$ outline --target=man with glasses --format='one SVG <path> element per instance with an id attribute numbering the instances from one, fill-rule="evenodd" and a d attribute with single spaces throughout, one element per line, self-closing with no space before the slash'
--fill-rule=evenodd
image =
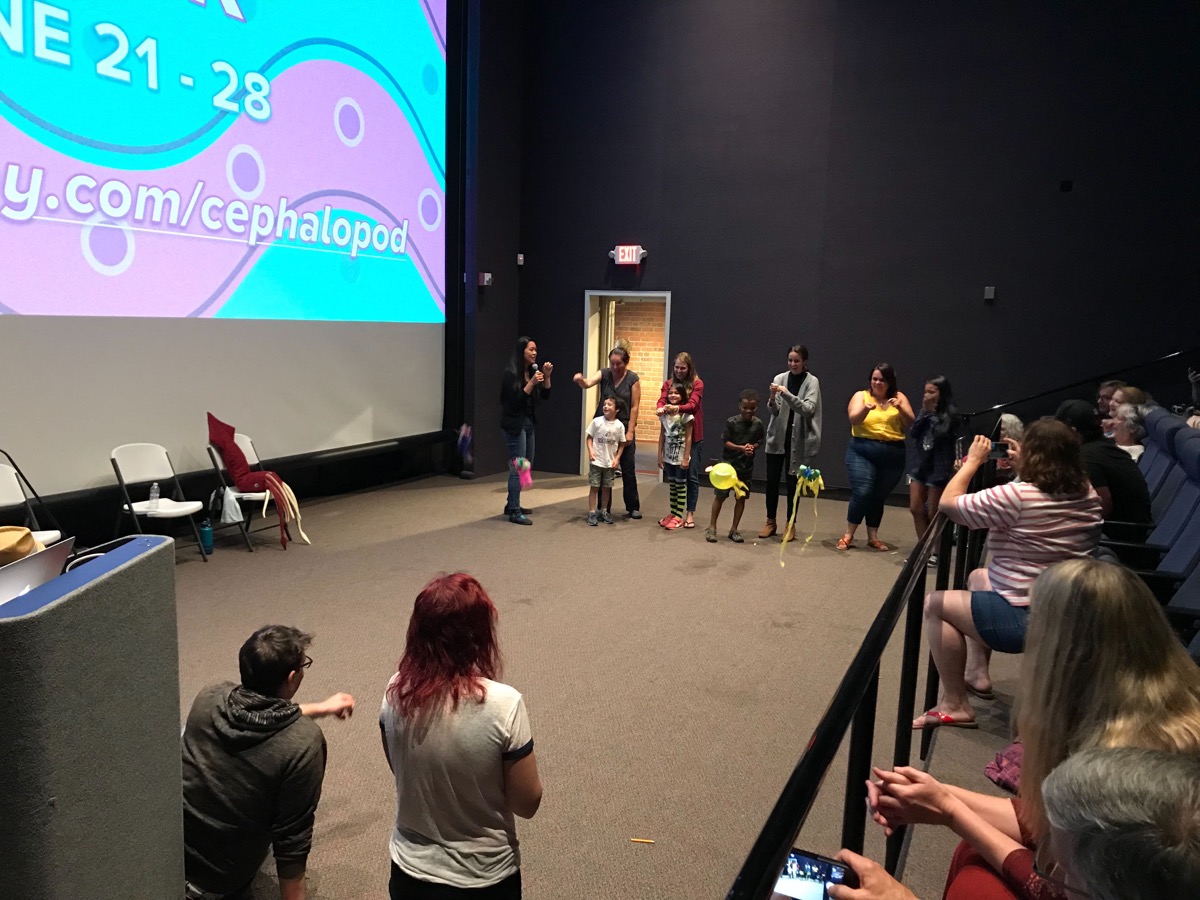
<path id="1" fill-rule="evenodd" d="M 289 626 L 271 625 L 259 629 L 242 645 L 239 655 L 241 685 L 226 682 L 205 688 L 197 696 L 188 715 L 182 739 L 186 895 L 189 900 L 233 900 L 246 894 L 269 849 L 273 849 L 282 900 L 306 900 L 305 871 L 326 762 L 326 743 L 321 729 L 310 719 L 332 715 L 345 720 L 354 712 L 354 697 L 340 692 L 320 702 L 298 705 L 292 702 L 312 661 L 306 652 L 313 637 Z"/>

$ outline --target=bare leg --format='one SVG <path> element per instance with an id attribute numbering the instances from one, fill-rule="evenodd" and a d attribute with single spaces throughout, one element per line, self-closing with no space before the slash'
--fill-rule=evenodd
<path id="1" fill-rule="evenodd" d="M 928 512 L 930 487 L 913 480 L 909 485 L 910 501 L 910 512 L 913 518 L 914 527 L 919 540 L 928 528 L 930 517 Z"/>
<path id="2" fill-rule="evenodd" d="M 595 512 L 597 508 L 597 498 L 599 491 L 599 487 L 589 487 L 589 512 Z"/>
<path id="3" fill-rule="evenodd" d="M 735 501 L 735 506 L 731 528 L 732 531 L 738 531 L 739 526 L 745 507 L 745 498 L 737 498 Z M 714 525 L 715 528 L 715 520 Z"/>
<path id="4" fill-rule="evenodd" d="M 711 513 L 710 529 L 714 531 L 716 530 L 719 516 L 723 506 L 724 498 L 719 496 L 714 496 Z"/>
<path id="5" fill-rule="evenodd" d="M 611 501 L 612 487 L 603 487 L 601 489 L 603 509 L 608 509 L 611 505 Z"/>
<path id="6" fill-rule="evenodd" d="M 980 640 L 972 621 L 969 591 L 934 591 L 926 596 L 924 617 L 926 634 L 941 681 L 938 711 L 959 721 L 974 721 L 974 712 L 969 700 L 964 681 L 967 639 Z M 916 729 L 923 726 L 925 717 L 918 717 L 913 724 Z"/>
<path id="7" fill-rule="evenodd" d="M 968 637 L 964 676 L 966 682 L 978 691 L 987 693 L 993 687 L 989 669 L 992 650 L 980 641 Z M 975 591 L 991 590 L 990 580 L 986 569 L 977 569 L 969 573 L 967 581 L 968 590 Z"/>

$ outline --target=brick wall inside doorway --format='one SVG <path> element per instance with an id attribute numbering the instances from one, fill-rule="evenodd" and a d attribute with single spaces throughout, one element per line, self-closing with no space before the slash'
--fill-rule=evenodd
<path id="1" fill-rule="evenodd" d="M 654 465 L 654 456 L 647 451 L 649 447 L 657 445 L 659 430 L 655 410 L 664 370 L 666 301 L 618 301 L 614 316 L 614 341 L 624 339 L 630 343 L 630 368 L 639 374 L 642 386 L 637 431 L 639 447 L 647 448 L 646 452 L 639 451 L 639 468 Z"/>

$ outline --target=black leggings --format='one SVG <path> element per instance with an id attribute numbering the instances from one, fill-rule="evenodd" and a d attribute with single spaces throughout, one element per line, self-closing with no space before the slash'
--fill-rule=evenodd
<path id="1" fill-rule="evenodd" d="M 767 470 L 766 499 L 767 520 L 775 521 L 778 505 L 780 480 L 783 476 L 788 456 L 784 454 L 766 454 Z M 787 521 L 791 521 L 795 492 L 798 481 L 798 476 L 788 473 L 786 477 L 787 491 L 786 497 Z"/>
<path id="2" fill-rule="evenodd" d="M 626 444 L 621 456 L 620 465 L 623 501 L 627 512 L 640 511 L 640 501 L 636 476 L 636 441 L 631 441 Z M 610 495 L 607 509 L 611 514 L 613 491 Z"/>
<path id="3" fill-rule="evenodd" d="M 389 900 L 521 900 L 521 876 L 519 870 L 499 883 L 479 888 L 464 888 L 419 880 L 405 873 L 393 862 L 389 882 Z"/>

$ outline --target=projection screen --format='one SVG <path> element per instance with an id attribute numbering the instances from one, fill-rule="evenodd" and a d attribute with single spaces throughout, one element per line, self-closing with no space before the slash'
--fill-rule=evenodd
<path id="1" fill-rule="evenodd" d="M 108 453 L 118 444 L 143 440 L 166 445 L 180 472 L 205 468 L 206 410 L 252 436 L 265 456 L 282 456 L 430 432 L 442 427 L 445 310 L 446 0 L 156 0 L 152 3 L 0 0 L 0 245 L 5 271 L 0 283 L 0 349 L 10 386 L 1 405 L 0 440 L 42 492 L 51 493 L 113 483 Z"/>

